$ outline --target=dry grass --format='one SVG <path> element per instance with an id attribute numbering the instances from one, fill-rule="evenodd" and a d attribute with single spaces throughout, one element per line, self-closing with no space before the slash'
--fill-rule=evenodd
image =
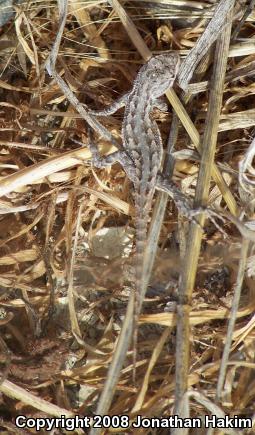
<path id="1" fill-rule="evenodd" d="M 254 188 L 238 178 L 239 162 L 243 160 L 254 135 L 255 115 L 254 84 L 255 49 L 254 40 L 254 10 L 244 21 L 235 39 L 230 39 L 244 13 L 239 2 L 231 15 L 232 0 L 221 2 L 223 9 L 217 12 L 210 1 L 133 1 L 127 2 L 109 1 L 69 2 L 68 14 L 56 63 L 57 72 L 80 102 L 95 110 L 107 106 L 130 89 L 140 65 L 152 55 L 162 51 L 177 50 L 183 59 L 177 85 L 166 94 L 170 104 L 167 114 L 156 110 L 154 114 L 161 130 L 165 151 L 165 171 L 197 205 L 209 203 L 211 207 L 221 208 L 228 217 L 223 225 L 227 238 L 210 222 L 201 217 L 200 226 L 187 223 L 164 193 L 155 196 L 146 255 L 150 291 L 146 296 L 140 321 L 136 383 L 132 382 L 132 350 L 128 352 L 119 380 L 105 396 L 101 395 L 123 321 L 133 275 L 133 235 L 134 219 L 132 186 L 119 164 L 105 170 L 92 169 L 90 161 L 88 126 L 81 111 L 77 112 L 54 79 L 49 77 L 45 65 L 58 32 L 58 8 L 56 2 L 28 1 L 16 8 L 16 17 L 0 29 L 0 195 L 0 328 L 0 367 L 1 371 L 0 426 L 5 433 L 33 433 L 30 429 L 15 431 L 14 418 L 20 414 L 31 416 L 92 415 L 96 413 L 128 414 L 131 420 L 137 415 L 165 417 L 177 412 L 187 417 L 187 406 L 183 408 L 183 393 L 189 389 L 184 399 L 190 398 L 189 413 L 193 418 L 208 413 L 255 418 L 254 349 L 254 315 L 255 299 L 253 246 L 235 222 L 245 209 L 246 219 L 253 220 Z M 101 121 L 114 140 L 107 141 L 92 133 L 103 154 L 112 153 L 121 139 L 122 111 Z M 175 307 L 178 279 L 181 297 L 187 304 Z M 150 431 L 142 428 L 139 433 L 167 433 Z M 243 169 L 250 170 L 251 181 L 254 174 L 248 164 Z M 212 18 L 214 32 L 207 25 Z M 74 140 L 82 141 L 85 145 L 81 148 Z M 121 430 L 109 429 L 107 433 Z"/>

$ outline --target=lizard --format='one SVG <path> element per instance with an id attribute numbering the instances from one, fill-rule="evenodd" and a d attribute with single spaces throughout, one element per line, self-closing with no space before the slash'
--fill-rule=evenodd
<path id="1" fill-rule="evenodd" d="M 136 359 L 136 354 L 138 319 L 142 303 L 140 296 L 143 283 L 143 258 L 147 237 L 147 231 L 155 188 L 169 192 L 169 185 L 161 180 L 160 174 L 163 152 L 162 140 L 158 126 L 151 116 L 154 106 L 164 111 L 167 107 L 160 98 L 173 84 L 179 68 L 180 62 L 179 56 L 175 51 L 165 54 L 161 54 L 151 58 L 146 64 L 142 66 L 133 84 L 131 91 L 123 96 L 111 106 L 102 111 L 89 111 L 90 115 L 99 116 L 107 116 L 114 113 L 120 108 L 125 106 L 122 128 L 122 149 L 106 157 L 101 157 L 96 146 L 91 141 L 89 146 L 92 154 L 93 165 L 97 167 L 104 167 L 118 161 L 123 167 L 134 186 L 135 222 L 136 231 L 135 235 L 136 247 L 135 296 L 134 330 L 134 368 Z M 175 197 L 184 212 L 188 208 L 176 186 L 171 186 L 170 195 Z"/>

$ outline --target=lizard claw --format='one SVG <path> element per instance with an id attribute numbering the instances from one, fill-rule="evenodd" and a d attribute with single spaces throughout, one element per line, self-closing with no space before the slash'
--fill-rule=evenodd
<path id="1" fill-rule="evenodd" d="M 168 110 L 168 105 L 163 98 L 158 98 L 153 101 L 154 108 L 155 107 L 161 111 L 163 112 L 167 112 Z"/>

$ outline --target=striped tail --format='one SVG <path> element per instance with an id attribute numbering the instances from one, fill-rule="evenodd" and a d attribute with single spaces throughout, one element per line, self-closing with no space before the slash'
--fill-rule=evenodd
<path id="1" fill-rule="evenodd" d="M 135 259 L 136 263 L 135 268 L 135 281 L 134 285 L 135 299 L 134 315 L 133 334 L 133 380 L 135 384 L 137 356 L 138 332 L 138 322 L 144 296 L 146 289 L 144 289 L 143 268 L 144 270 L 144 255 L 147 239 L 147 229 L 148 225 L 149 217 L 148 209 L 145 204 L 141 204 L 139 200 L 139 206 L 137 203 L 136 210 L 136 252 Z"/>

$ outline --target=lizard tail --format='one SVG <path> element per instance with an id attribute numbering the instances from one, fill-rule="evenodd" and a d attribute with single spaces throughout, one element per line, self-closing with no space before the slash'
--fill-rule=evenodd
<path id="1" fill-rule="evenodd" d="M 147 239 L 147 230 L 149 218 L 149 215 L 147 211 L 147 207 L 142 207 L 138 206 L 136 213 L 136 252 L 135 259 L 136 263 L 135 268 L 135 283 L 134 287 L 135 297 L 134 318 L 133 333 L 133 380 L 135 385 L 137 355 L 138 333 L 138 322 L 143 300 L 145 291 L 144 286 L 144 279 L 143 275 L 144 267 L 144 255 Z"/>

